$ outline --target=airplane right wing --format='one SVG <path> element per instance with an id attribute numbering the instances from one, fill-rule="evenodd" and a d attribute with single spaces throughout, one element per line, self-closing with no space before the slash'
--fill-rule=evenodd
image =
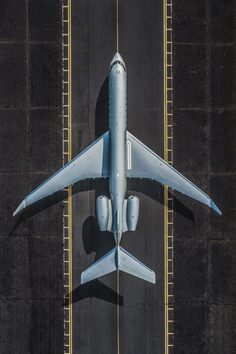
<path id="1" fill-rule="evenodd" d="M 28 206 L 60 190 L 62 190 L 66 187 L 73 184 L 78 181 L 89 178 L 104 178 L 109 176 L 109 144 L 110 146 L 109 137 L 109 130 L 68 163 L 55 173 L 37 188 L 25 197 L 25 198 L 15 211 L 13 215 L 15 215 Z"/>
<path id="2" fill-rule="evenodd" d="M 146 178 L 155 180 L 163 184 L 167 185 L 173 189 L 191 197 L 196 200 L 210 207 L 215 210 L 218 214 L 222 214 L 211 198 L 194 184 L 176 170 L 131 134 L 127 131 L 127 177 L 134 178 Z"/>

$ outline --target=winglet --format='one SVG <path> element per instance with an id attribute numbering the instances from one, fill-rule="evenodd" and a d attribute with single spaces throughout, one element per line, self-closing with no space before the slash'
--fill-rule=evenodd
<path id="1" fill-rule="evenodd" d="M 26 205 L 26 203 L 24 199 L 14 212 L 13 215 L 14 216 L 16 216 L 21 210 L 25 209 Z"/>
<path id="2" fill-rule="evenodd" d="M 211 199 L 210 203 L 210 207 L 216 212 L 220 215 L 222 215 L 222 212 L 221 211 Z"/>

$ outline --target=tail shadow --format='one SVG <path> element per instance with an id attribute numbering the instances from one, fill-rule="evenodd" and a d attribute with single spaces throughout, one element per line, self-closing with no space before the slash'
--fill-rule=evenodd
<path id="1" fill-rule="evenodd" d="M 73 290 L 68 296 L 66 296 L 64 304 L 66 306 L 83 300 L 87 298 L 96 298 L 115 304 L 122 306 L 123 306 L 123 297 L 115 291 L 110 288 L 98 279 L 96 279 L 92 281 L 85 284 L 80 285 Z"/>
<path id="2" fill-rule="evenodd" d="M 95 254 L 94 263 L 112 249 L 115 245 L 114 236 L 109 232 L 101 232 L 98 227 L 97 221 L 94 216 L 89 216 L 85 221 L 83 225 L 82 232 L 83 245 L 86 253 L 88 255 L 95 251 Z M 96 279 L 85 284 L 80 285 L 74 289 L 71 293 L 67 295 L 65 301 L 65 305 L 81 301 L 87 298 L 96 298 L 101 299 L 108 302 L 122 306 L 123 304 L 123 297 L 115 291 L 109 287 L 99 280 Z M 102 193 L 101 189 L 97 188 L 96 191 L 98 193 Z"/>

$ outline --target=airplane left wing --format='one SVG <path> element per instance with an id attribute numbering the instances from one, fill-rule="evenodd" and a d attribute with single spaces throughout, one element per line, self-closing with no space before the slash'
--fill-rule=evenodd
<path id="1" fill-rule="evenodd" d="M 206 205 L 215 210 L 218 214 L 222 214 L 211 198 L 194 184 L 181 174 L 175 169 L 167 163 L 160 157 L 131 134 L 127 131 L 127 177 L 134 178 L 146 178 L 155 180 L 163 184 L 167 185 L 173 189 L 191 197 L 196 200 Z"/>
<path id="2" fill-rule="evenodd" d="M 66 187 L 73 184 L 78 181 L 89 178 L 104 178 L 109 176 L 109 130 L 68 163 L 50 177 L 43 183 L 28 195 L 25 198 L 12 215 L 16 216 L 21 210 L 34 203 L 60 190 L 62 190 Z"/>

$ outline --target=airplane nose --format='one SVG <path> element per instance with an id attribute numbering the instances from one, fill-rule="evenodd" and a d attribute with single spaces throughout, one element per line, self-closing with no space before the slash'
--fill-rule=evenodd
<path id="1" fill-rule="evenodd" d="M 125 64 L 123 59 L 119 53 L 118 51 L 114 56 L 111 62 L 111 67 L 113 64 L 113 63 L 117 62 L 117 61 L 122 63 L 125 68 Z"/>

